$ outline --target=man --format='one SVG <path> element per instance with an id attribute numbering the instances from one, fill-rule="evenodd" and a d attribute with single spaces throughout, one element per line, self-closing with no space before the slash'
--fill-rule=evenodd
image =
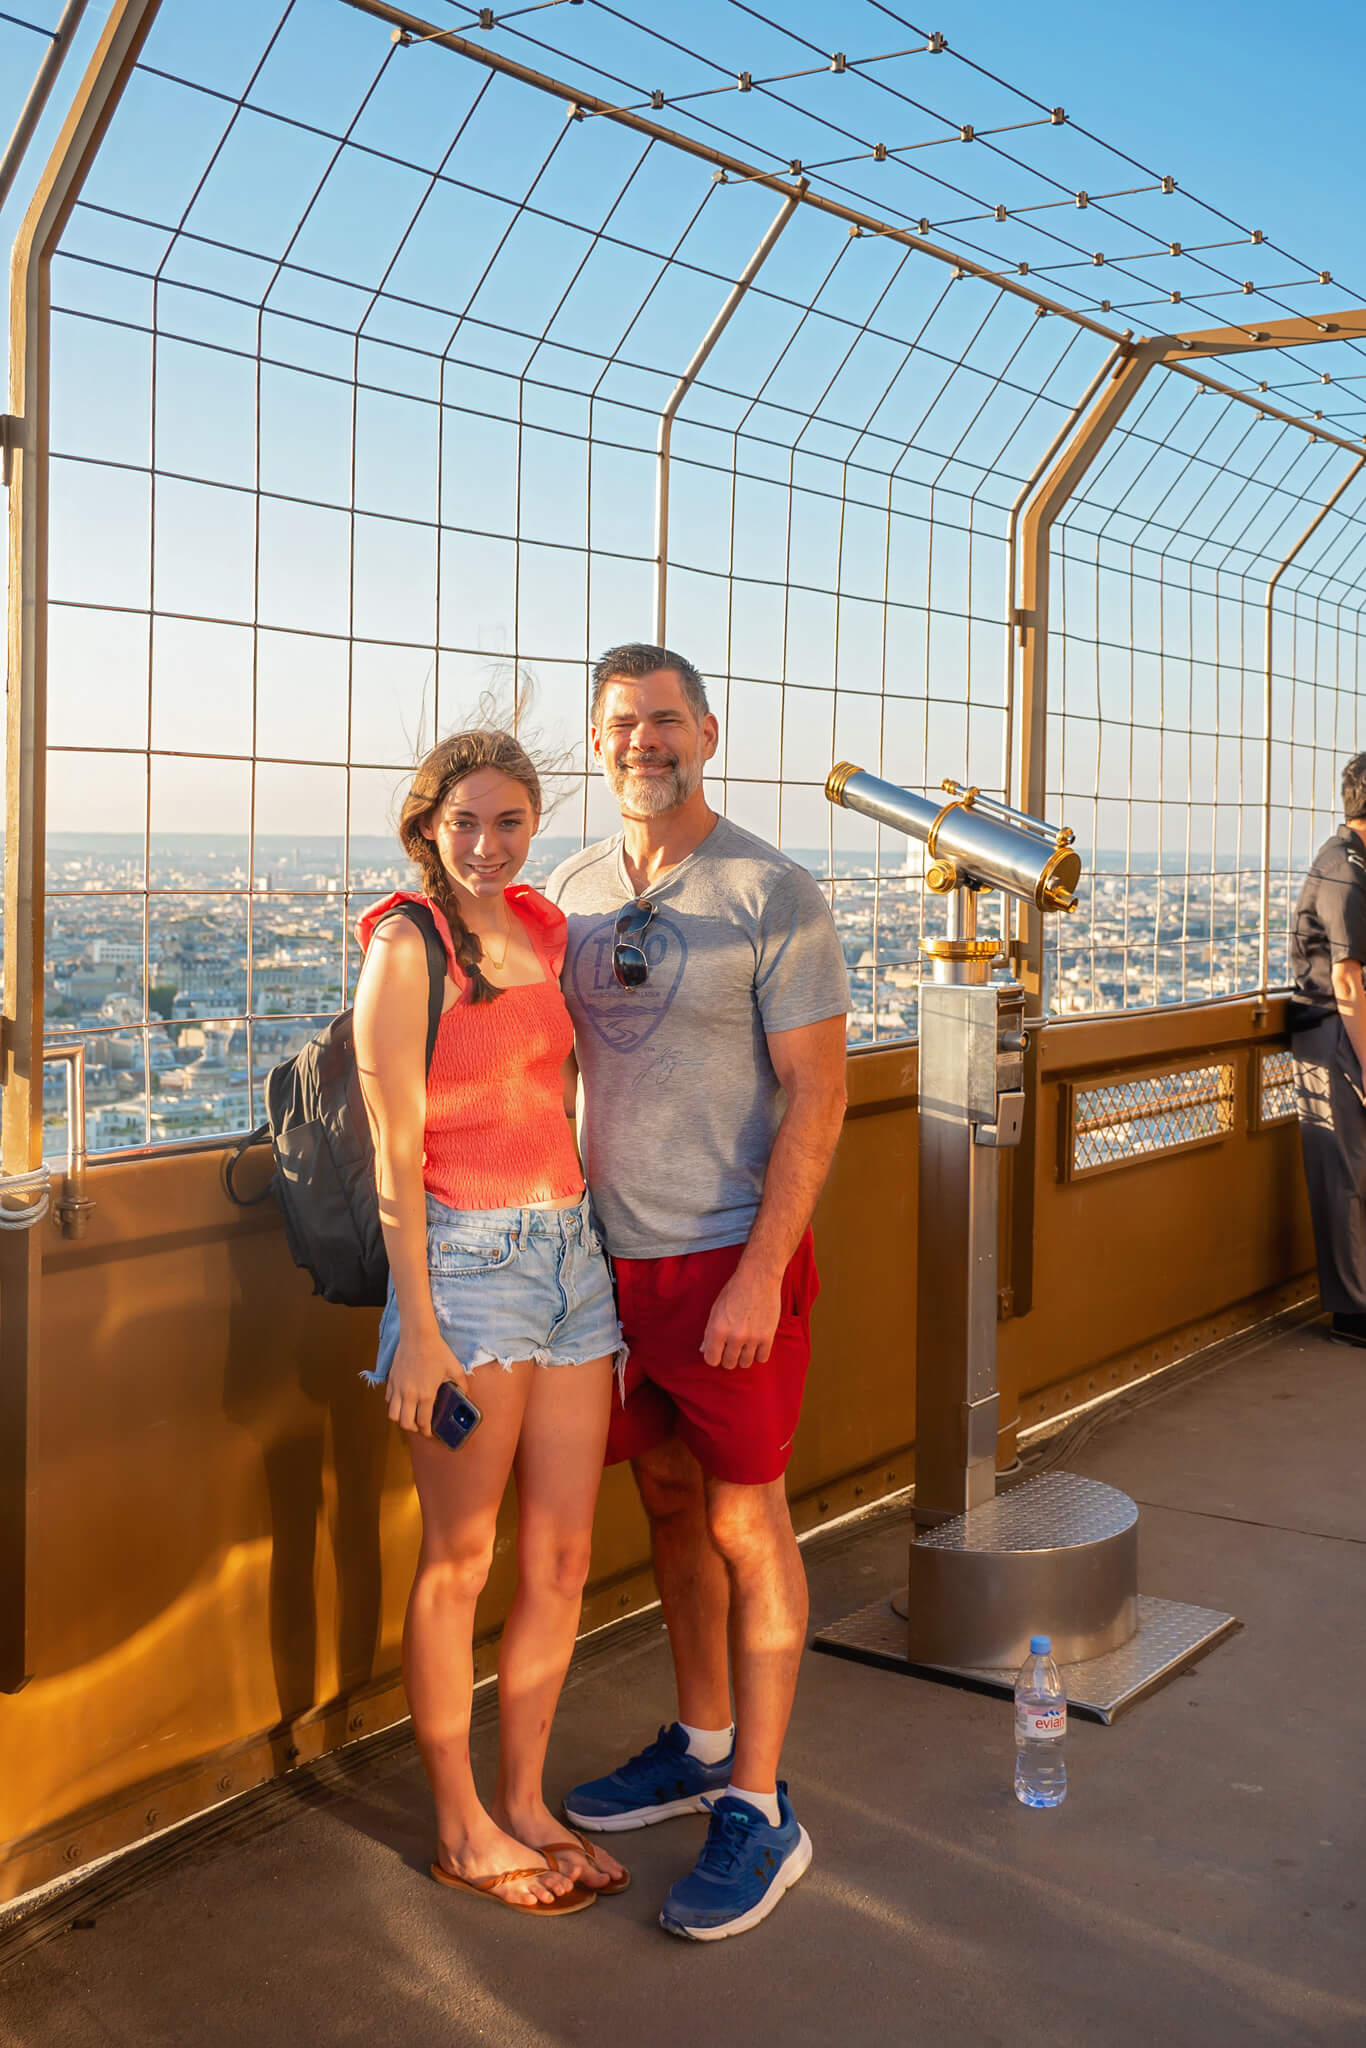
<path id="1" fill-rule="evenodd" d="M 671 1933 L 714 1941 L 758 1924 L 808 1866 L 812 1847 L 776 1777 L 806 1631 L 807 1592 L 783 1485 L 809 1360 L 809 1314 L 818 1286 L 808 1224 L 838 1140 L 844 1109 L 846 970 L 829 908 L 808 871 L 711 810 L 701 779 L 719 739 L 699 671 L 668 649 L 634 644 L 613 649 L 595 667 L 591 743 L 622 811 L 623 832 L 565 861 L 546 885 L 570 922 L 564 987 L 577 1032 L 584 1166 L 616 1271 L 622 1327 L 630 1352 L 606 1452 L 610 1463 L 629 1457 L 650 1523 L 653 1561 L 675 1667 L 679 1718 L 614 1773 L 570 1792 L 564 1808 L 575 1825 L 616 1832 L 711 1807 L 708 1839 L 694 1871 L 672 1887 L 659 1917 Z"/>
<path id="2" fill-rule="evenodd" d="M 1298 900 L 1291 943 L 1291 964 L 1294 987 L 1291 1016 L 1298 1113 L 1323 1307 L 1330 1312 L 1333 1340 L 1366 1347 L 1366 1221 L 1362 1218 L 1366 1185 L 1366 998 L 1363 994 L 1363 965 L 1366 955 L 1366 754 L 1357 754 L 1347 764 L 1341 782 L 1345 822 L 1316 855 Z"/>

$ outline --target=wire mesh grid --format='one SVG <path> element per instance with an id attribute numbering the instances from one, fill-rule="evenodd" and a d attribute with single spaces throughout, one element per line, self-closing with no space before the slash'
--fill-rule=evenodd
<path id="1" fill-rule="evenodd" d="M 1222 1136 L 1234 1127 L 1235 1071 L 1233 1064 L 1220 1062 L 1138 1076 L 1070 1092 L 1070 1176 L 1077 1177 L 1143 1157 L 1181 1149 Z"/>
<path id="2" fill-rule="evenodd" d="M 46 1033 L 86 1040 L 92 1151 L 222 1134 L 255 1120 L 263 1075 L 355 986 L 354 913 L 407 875 L 391 831 L 394 800 L 419 751 L 494 694 L 508 716 L 525 714 L 569 760 L 529 878 L 618 821 L 590 760 L 586 670 L 603 646 L 653 634 L 659 421 L 702 336 L 775 219 L 774 190 L 689 152 L 699 139 L 783 170 L 803 197 L 686 397 L 671 443 L 667 637 L 707 673 L 724 733 L 713 801 L 811 866 L 828 890 L 854 983 L 851 1043 L 873 1044 L 914 1030 L 920 940 L 943 927 L 914 849 L 823 800 L 827 768 L 843 756 L 918 789 L 951 774 L 1003 793 L 1008 771 L 1006 538 L 1012 504 L 1103 365 L 1122 313 L 1058 271 L 1054 318 L 1034 290 L 1047 261 L 1081 265 L 1046 214 L 1028 214 L 1039 167 L 993 142 L 992 163 L 1012 181 L 1011 261 L 929 211 L 931 136 L 907 141 L 892 207 L 875 144 L 851 166 L 817 163 L 829 87 L 916 113 L 895 66 L 815 67 L 779 92 L 756 61 L 742 102 L 685 101 L 715 84 L 697 50 L 741 13 L 773 53 L 792 35 L 748 10 L 698 9 L 687 49 L 605 6 L 538 8 L 497 22 L 498 45 L 576 80 L 545 91 L 447 47 L 392 41 L 370 0 L 255 0 L 206 22 L 189 0 L 165 0 L 53 265 Z M 1238 697 L 1217 697 L 1211 737 L 1244 764 L 1256 662 L 1249 621 L 1269 527 L 1213 571 L 1239 482 L 1231 438 L 1188 454 L 1226 508 L 1165 517 L 1154 471 L 1106 464 L 1070 515 L 1060 550 L 1053 791 L 1104 856 L 1122 850 L 1120 909 L 1098 894 L 1051 956 L 1062 1008 L 1143 1002 L 1184 995 L 1215 989 L 1192 924 L 1222 869 L 1161 857 L 1149 934 L 1138 806 L 1108 778 L 1117 725 L 1139 778 L 1149 733 L 1172 722 L 1178 654 L 1157 592 L 1182 575 L 1236 583 Z M 1294 588 L 1293 666 L 1313 677 L 1314 635 L 1347 635 L 1348 549 Z M 1170 463 L 1186 405 L 1257 415 L 1174 374 L 1163 378 L 1124 443 Z M 595 91 L 621 106 L 642 51 L 674 69 L 639 102 L 678 139 L 582 111 Z M 955 237 L 959 263 L 820 208 L 818 194 Z M 1286 799 L 1290 821 L 1325 804 L 1334 740 L 1324 726 Z M 1156 646 L 1159 702 L 1111 617 L 1124 594 Z M 1312 500 L 1313 462 L 1284 482 L 1257 467 L 1242 487 L 1291 506 Z M 1161 832 L 1198 818 L 1191 785 L 1158 792 Z M 1049 111 L 1025 140 L 1103 151 Z M 1241 775 L 1236 856 L 1252 846 L 1257 787 Z M 1180 198 L 1160 181 L 1114 219 Z M 968 81 L 999 111 L 1012 89 L 976 72 Z M 1306 683 L 1319 713 L 1352 683 Z M 1185 712 L 1186 775 L 1206 730 Z M 895 10 L 861 5 L 840 19 L 864 27 Z M 441 5 L 436 26 L 470 26 L 471 10 Z M 1073 571 L 1090 562 L 1092 619 Z M 1308 449 L 1302 426 L 1259 425 Z M 1233 971 L 1247 985 L 1247 919 Z"/>
<path id="3" fill-rule="evenodd" d="M 1055 550 L 1054 654 L 1049 695 L 1049 792 L 1091 850 L 1079 917 L 1048 928 L 1051 1003 L 1060 1013 L 1215 998 L 1260 986 L 1266 814 L 1270 807 L 1269 976 L 1272 987 L 1289 980 L 1289 933 L 1300 876 L 1338 821 L 1337 775 L 1358 746 L 1360 577 L 1366 554 L 1366 523 L 1354 494 L 1323 518 L 1272 599 L 1269 760 L 1266 744 L 1268 585 L 1353 463 L 1347 452 L 1189 381 L 1159 376 L 1114 433 L 1069 510 Z"/>
<path id="4" fill-rule="evenodd" d="M 1289 1047 L 1267 1047 L 1260 1050 L 1257 1066 L 1257 1128 L 1296 1118 L 1297 1108 L 1293 1056 Z"/>

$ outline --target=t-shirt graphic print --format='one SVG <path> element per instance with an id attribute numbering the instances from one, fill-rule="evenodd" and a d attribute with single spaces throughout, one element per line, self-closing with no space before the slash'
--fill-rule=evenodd
<path id="1" fill-rule="evenodd" d="M 576 1005 L 590 1027 L 610 1050 L 627 1055 L 639 1051 L 659 1029 L 677 997 L 687 963 L 688 946 L 684 929 L 666 913 L 658 911 L 643 935 L 631 941 L 643 951 L 647 968 L 645 984 L 634 990 L 624 988 L 616 979 L 613 967 L 616 909 L 596 922 L 584 919 L 581 938 L 569 963 L 569 977 Z"/>
<path id="2" fill-rule="evenodd" d="M 587 1177 L 612 1256 L 629 1259 L 674 1256 L 745 1241 L 757 1213 L 769 1156 L 786 1102 L 767 1049 L 767 1036 L 846 1013 L 849 982 L 829 905 L 809 872 L 752 834 L 720 817 L 701 846 L 644 892 L 656 914 L 637 943 L 646 955 L 647 979 L 638 990 L 622 989 L 611 970 L 617 914 L 638 895 L 624 869 L 620 834 L 568 859 L 551 876 L 545 890 L 569 920 L 564 990 L 574 1024 L 580 1075 L 580 1134 Z"/>

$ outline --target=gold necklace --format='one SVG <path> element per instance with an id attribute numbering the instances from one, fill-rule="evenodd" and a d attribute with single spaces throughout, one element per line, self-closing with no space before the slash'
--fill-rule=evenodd
<path id="1" fill-rule="evenodd" d="M 490 966 L 496 971 L 501 971 L 506 961 L 513 934 L 512 921 L 504 901 L 505 931 L 503 952 L 496 960 L 492 958 L 485 941 L 481 938 L 481 950 L 484 956 L 484 963 Z"/>

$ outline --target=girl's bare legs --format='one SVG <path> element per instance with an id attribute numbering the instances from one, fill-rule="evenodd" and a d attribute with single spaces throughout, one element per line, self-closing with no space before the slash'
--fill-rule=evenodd
<path id="1" fill-rule="evenodd" d="M 413 1435 L 408 1439 L 424 1525 L 420 1558 L 408 1606 L 403 1641 L 404 1678 L 417 1745 L 432 1786 L 436 1809 L 439 1860 L 446 1869 L 464 1878 L 485 1878 L 497 1871 L 533 1868 L 540 1860 L 533 1845 L 500 1827 L 480 1803 L 471 1771 L 469 1741 L 473 1680 L 472 1639 L 475 1607 L 492 1559 L 496 1520 L 533 1386 L 549 1376 L 523 1361 L 507 1372 L 491 1364 L 476 1374 L 476 1392 L 484 1420 L 456 1452 L 436 1440 Z M 519 1904 L 544 1903 L 569 1889 L 570 1879 L 548 1870 L 544 1876 L 497 1888 L 501 1896 Z"/>
<path id="2" fill-rule="evenodd" d="M 537 1846 L 567 1840 L 568 1831 L 543 1802 L 542 1775 L 550 1728 L 577 1633 L 590 1556 L 593 1516 L 600 1482 L 612 1391 L 611 1359 L 605 1357 L 582 1365 L 538 1369 L 527 1398 L 515 1463 L 518 1494 L 518 1588 L 503 1631 L 499 1668 L 501 1751 L 493 1813 L 515 1838 Z M 598 1887 L 620 1873 L 621 1866 L 600 1847 L 598 1869 L 585 1858 L 560 1858 L 586 1886 Z"/>

